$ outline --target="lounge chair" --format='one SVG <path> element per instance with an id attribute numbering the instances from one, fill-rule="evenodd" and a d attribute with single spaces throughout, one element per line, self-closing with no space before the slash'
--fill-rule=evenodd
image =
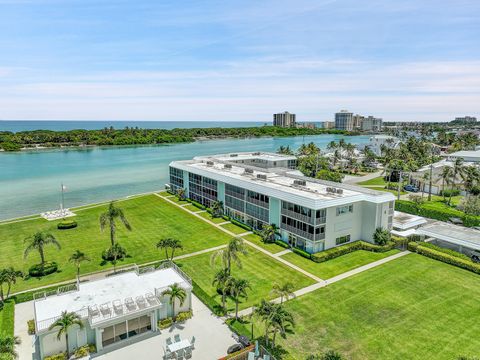
<path id="1" fill-rule="evenodd" d="M 137 296 L 136 299 L 135 298 L 137 304 L 139 308 L 145 308 L 146 306 L 146 302 L 144 297 L 142 296 Z"/>
<path id="2" fill-rule="evenodd" d="M 253 352 L 249 352 L 248 355 L 248 360 L 255 360 L 255 354 Z"/>
<path id="3" fill-rule="evenodd" d="M 112 302 L 115 313 L 120 314 L 124 313 L 123 312 L 123 306 L 120 300 L 115 300 Z"/>
<path id="4" fill-rule="evenodd" d="M 104 316 L 109 315 L 111 314 L 111 310 L 108 303 L 104 303 L 100 305 L 100 311 Z"/>
<path id="5" fill-rule="evenodd" d="M 174 341 L 176 342 L 180 342 L 181 341 L 180 336 L 179 334 L 175 334 L 174 337 Z"/>
<path id="6" fill-rule="evenodd" d="M 190 359 L 192 356 L 192 349 L 191 347 L 187 347 L 185 350 L 185 357 L 186 359 Z"/>
<path id="7" fill-rule="evenodd" d="M 177 360 L 182 360 L 184 359 L 184 355 L 185 353 L 183 349 L 181 349 L 176 352 L 176 356 Z"/>
<path id="8" fill-rule="evenodd" d="M 170 337 L 169 336 L 166 340 L 166 344 L 169 345 L 171 345 L 173 343 Z"/>
<path id="9" fill-rule="evenodd" d="M 145 297 L 147 301 L 150 305 L 154 305 L 158 302 L 157 298 L 152 294 L 154 293 L 150 293 L 150 292 L 146 294 Z"/>

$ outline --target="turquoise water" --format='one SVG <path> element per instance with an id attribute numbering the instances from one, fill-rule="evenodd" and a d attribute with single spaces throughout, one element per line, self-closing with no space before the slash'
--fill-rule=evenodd
<path id="1" fill-rule="evenodd" d="M 67 188 L 65 195 L 65 206 L 71 207 L 123 197 L 129 195 L 162 189 L 168 180 L 168 164 L 173 160 L 189 159 L 197 155 L 213 154 L 240 151 L 275 151 L 282 145 L 296 149 L 303 143 L 313 141 L 323 149 L 331 141 L 343 138 L 348 142 L 359 144 L 367 144 L 369 136 L 346 137 L 339 135 L 318 135 L 314 136 L 279 138 L 226 139 L 219 140 L 199 141 L 194 143 L 157 146 L 112 147 L 98 147 L 86 149 L 52 150 L 45 150 L 11 153 L 0 153 L 0 219 L 6 219 L 33 214 L 58 208 L 60 203 L 60 184 L 63 182 Z"/>

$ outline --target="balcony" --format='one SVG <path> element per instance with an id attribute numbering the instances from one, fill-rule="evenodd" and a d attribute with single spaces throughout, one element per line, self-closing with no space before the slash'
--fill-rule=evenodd
<path id="1" fill-rule="evenodd" d="M 264 202 L 260 200 L 253 198 L 247 197 L 247 202 L 264 208 L 269 209 L 269 203 Z"/>
<path id="2" fill-rule="evenodd" d="M 316 239 L 315 238 L 314 234 L 311 234 L 305 231 L 301 230 L 289 225 L 285 224 L 282 223 L 280 227 L 280 228 L 290 232 L 301 237 L 314 241 Z"/>

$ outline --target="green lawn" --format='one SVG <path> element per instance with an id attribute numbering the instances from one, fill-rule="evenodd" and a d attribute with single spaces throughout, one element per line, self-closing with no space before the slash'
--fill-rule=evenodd
<path id="1" fill-rule="evenodd" d="M 193 212 L 196 212 L 201 211 L 203 210 L 197 207 L 192 204 L 187 204 L 189 205 L 183 206 L 183 207 Z"/>
<path id="2" fill-rule="evenodd" d="M 13 335 L 14 333 L 14 311 L 15 303 L 12 301 L 6 301 L 6 303 L 1 305 L 0 306 L 0 335 L 2 334 Z"/>
<path id="3" fill-rule="evenodd" d="M 229 224 L 222 225 L 220 226 L 231 232 L 238 235 L 249 231 L 236 225 L 232 223 L 227 223 Z"/>
<path id="4" fill-rule="evenodd" d="M 480 321 L 480 314 L 478 300 L 480 296 L 480 276 L 476 274 L 415 254 L 411 254 L 363 273 L 287 302 L 285 307 L 293 314 L 296 322 L 295 333 L 287 336 L 286 340 L 279 338 L 279 343 L 289 354 L 282 357 L 284 359 L 304 359 L 308 354 L 320 352 L 326 349 L 333 349 L 341 353 L 349 359 L 398 359 L 421 360 L 425 359 L 448 360 L 457 359 L 460 355 L 473 356 L 479 355 L 480 341 L 478 334 L 478 325 Z M 262 328 L 261 324 L 257 324 L 255 334 L 261 334 Z M 249 334 L 250 324 L 244 327 L 245 333 Z"/>
<path id="5" fill-rule="evenodd" d="M 312 284 L 315 281 L 284 265 L 278 261 L 248 246 L 248 255 L 241 256 L 242 268 L 240 269 L 234 265 L 232 271 L 232 276 L 246 279 L 250 281 L 251 288 L 248 292 L 248 299 L 245 299 L 240 305 L 240 309 L 246 308 L 256 304 L 263 298 L 270 299 L 274 297 L 270 293 L 273 283 L 277 281 L 281 282 L 286 281 L 293 283 L 296 290 Z M 211 284 L 215 273 L 221 266 L 220 258 L 215 266 L 211 266 L 211 259 L 212 253 L 207 253 L 178 261 L 177 263 L 209 296 L 215 296 L 216 301 L 221 305 L 221 296 L 217 295 L 215 287 Z M 234 309 L 234 302 L 230 299 L 228 303 L 230 311 Z"/>
<path id="6" fill-rule="evenodd" d="M 363 187 L 373 190 L 388 192 L 389 192 L 395 195 L 398 195 L 398 190 L 386 189 L 382 187 L 366 186 Z M 408 193 L 407 192 L 402 190 L 400 191 L 400 195 L 404 195 Z"/>
<path id="7" fill-rule="evenodd" d="M 264 243 L 261 238 L 261 237 L 255 234 L 249 234 L 245 236 L 243 236 L 244 239 L 249 241 L 259 246 L 273 254 L 279 253 L 280 252 L 286 250 L 286 249 L 275 243 Z"/>
<path id="8" fill-rule="evenodd" d="M 199 213 L 198 215 L 202 216 L 202 217 L 211 221 L 217 224 L 225 222 L 226 220 L 221 217 L 219 217 L 213 218 L 211 214 L 205 211 L 206 212 Z"/>
<path id="9" fill-rule="evenodd" d="M 282 256 L 282 258 L 294 264 L 310 273 L 315 275 L 323 279 L 328 279 L 345 272 L 384 258 L 399 252 L 398 250 L 392 250 L 382 253 L 377 253 L 363 250 L 359 250 L 321 263 L 317 263 L 294 253 L 289 253 Z"/>
<path id="10" fill-rule="evenodd" d="M 59 272 L 47 276 L 41 279 L 34 279 L 22 280 L 15 286 L 14 291 L 18 291 L 66 280 L 73 279 L 75 275 L 75 268 L 67 260 L 76 249 L 83 250 L 93 261 L 82 264 L 82 273 L 103 270 L 112 265 L 101 265 L 101 254 L 103 250 L 109 247 L 109 232 L 101 233 L 99 226 L 99 215 L 106 209 L 105 205 L 77 212 L 76 220 L 79 224 L 78 228 L 67 230 L 57 230 L 55 222 L 48 222 L 43 219 L 39 219 L 12 224 L 0 225 L 0 238 L 2 242 L 2 250 L 0 254 L 0 268 L 11 266 L 27 272 L 29 267 L 39 261 L 38 253 L 31 253 L 27 260 L 23 259 L 24 238 L 40 230 L 52 233 L 58 239 L 63 249 L 59 251 L 52 247 L 46 247 L 46 259 L 56 261 L 59 265 Z M 155 195 L 148 195 L 118 202 L 117 206 L 122 208 L 133 229 L 130 233 L 119 225 L 117 230 L 118 240 L 121 245 L 125 247 L 130 257 L 118 265 L 133 263 L 139 264 L 164 258 L 164 252 L 156 249 L 155 244 L 163 237 L 173 237 L 182 241 L 184 249 L 175 253 L 180 255 L 193 252 L 227 243 L 230 237 L 220 230 L 215 228 L 209 224 Z"/>
<path id="11" fill-rule="evenodd" d="M 383 176 L 380 176 L 375 178 L 361 182 L 358 183 L 358 185 L 367 185 L 365 186 L 372 185 L 381 185 L 385 186 L 386 184 L 385 180 L 384 180 Z"/>

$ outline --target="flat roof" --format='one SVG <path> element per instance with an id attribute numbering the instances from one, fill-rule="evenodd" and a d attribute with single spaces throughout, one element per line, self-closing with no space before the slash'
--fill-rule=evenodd
<path id="1" fill-rule="evenodd" d="M 427 223 L 426 219 L 422 217 L 415 215 L 410 214 L 397 211 L 395 211 L 394 214 L 393 223 L 393 227 L 401 230 L 405 230 Z"/>
<path id="2" fill-rule="evenodd" d="M 435 222 L 417 229 L 417 233 L 423 235 L 459 245 L 465 246 L 474 249 L 480 250 L 480 231 L 473 229 L 444 222 Z"/>
<path id="3" fill-rule="evenodd" d="M 225 161 L 220 161 L 215 156 L 183 161 L 173 161 L 170 166 L 211 178 L 215 180 L 220 181 L 261 193 L 304 206 L 315 209 L 361 201 L 368 201 L 379 203 L 396 200 L 394 195 L 388 192 L 384 192 L 368 189 L 358 186 L 315 179 L 303 176 L 299 176 L 297 171 L 285 169 L 262 169 Z M 330 189 L 336 189 L 335 193 Z M 299 183 L 304 181 L 303 186 Z"/>
<path id="4" fill-rule="evenodd" d="M 117 300 L 123 301 L 129 297 L 143 296 L 149 292 L 155 294 L 155 289 L 161 289 L 177 283 L 187 288 L 191 286 L 173 267 L 139 274 L 133 271 L 127 272 L 91 282 L 81 283 L 78 290 L 35 300 L 35 319 L 37 323 L 44 322 L 54 318 L 60 315 L 62 311 L 75 312 L 81 314 L 85 314 L 89 306 L 99 305 Z"/>
<path id="5" fill-rule="evenodd" d="M 193 159 L 214 159 L 220 161 L 233 161 L 244 160 L 259 159 L 267 161 L 295 160 L 298 158 L 293 155 L 287 155 L 275 153 L 267 152 L 235 152 L 237 153 L 215 154 L 217 155 L 199 156 Z"/>
<path id="6" fill-rule="evenodd" d="M 465 151 L 460 151 L 449 154 L 447 155 L 450 157 L 464 157 L 475 158 L 479 158 L 480 160 L 480 150 L 475 150 L 469 151 L 463 150 Z"/>

